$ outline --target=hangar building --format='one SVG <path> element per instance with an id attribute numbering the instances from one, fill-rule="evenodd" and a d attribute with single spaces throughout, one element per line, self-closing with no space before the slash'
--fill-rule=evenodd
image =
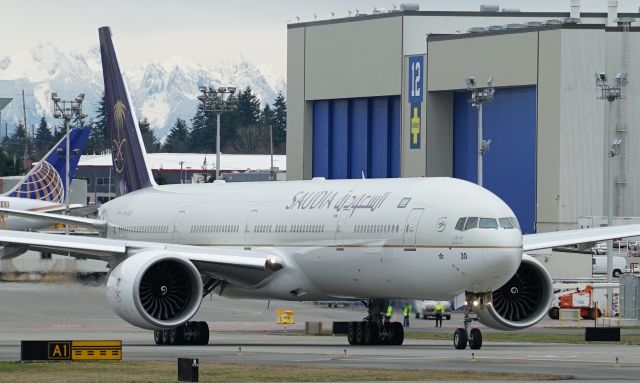
<path id="1" fill-rule="evenodd" d="M 640 136 L 634 132 L 633 121 L 639 121 L 638 88 L 633 79 L 640 81 L 639 47 L 639 14 L 617 14 L 617 1 L 609 1 L 608 13 L 579 13 L 579 1 L 571 1 L 571 12 L 443 12 L 403 11 L 288 25 L 288 90 L 287 143 L 288 179 L 386 177 L 451 176 L 477 182 L 477 110 L 470 104 L 464 78 L 474 76 L 481 85 L 491 76 L 496 90 L 494 100 L 484 105 L 483 138 L 491 140 L 490 151 L 484 155 L 484 186 L 503 198 L 514 210 L 525 233 L 575 228 L 579 217 L 606 215 L 603 188 L 606 172 L 604 165 L 609 150 L 608 127 L 624 142 L 620 155 L 615 157 L 616 215 L 640 216 L 640 182 L 629 175 L 640 169 Z M 597 72 L 607 72 L 611 86 L 616 72 L 628 73 L 629 82 L 622 91 L 624 97 L 610 104 L 602 100 L 593 75 Z"/>

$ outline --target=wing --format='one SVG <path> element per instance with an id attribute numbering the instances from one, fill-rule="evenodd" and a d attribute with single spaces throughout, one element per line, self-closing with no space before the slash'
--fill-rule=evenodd
<path id="1" fill-rule="evenodd" d="M 253 250 L 249 251 L 224 248 L 205 247 L 138 241 L 125 240 L 40 233 L 0 230 L 0 244 L 12 246 L 26 246 L 32 249 L 43 250 L 71 255 L 76 257 L 102 260 L 108 262 L 113 267 L 126 258 L 147 250 L 161 250 L 189 259 L 203 275 L 243 286 L 253 286 L 283 267 L 281 259 L 277 255 L 267 251 Z"/>
<path id="2" fill-rule="evenodd" d="M 571 230 L 543 233 L 523 235 L 523 251 L 528 251 L 589 242 L 593 242 L 611 239 L 640 236 L 640 224 L 626 225 L 585 229 Z"/>
<path id="3" fill-rule="evenodd" d="M 39 221 L 48 222 L 52 224 L 60 224 L 75 225 L 95 230 L 101 232 L 106 232 L 108 225 L 106 221 L 84 217 L 73 216 L 74 212 L 75 211 L 71 210 L 71 216 L 69 216 L 58 214 L 51 214 L 54 213 L 63 212 L 64 208 L 53 210 L 48 210 L 45 212 L 41 212 L 11 209 L 7 208 L 0 208 L 0 214 L 10 216 L 36 220 Z M 91 211 L 93 207 L 90 207 L 85 210 L 78 208 L 76 212 L 83 211 L 81 212 Z"/>

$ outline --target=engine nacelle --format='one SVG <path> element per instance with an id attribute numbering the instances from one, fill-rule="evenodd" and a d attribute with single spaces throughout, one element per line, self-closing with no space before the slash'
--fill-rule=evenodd
<path id="1" fill-rule="evenodd" d="M 517 330 L 527 328 L 537 323 L 545 317 L 553 299 L 553 287 L 551 277 L 542 264 L 527 254 L 523 254 L 522 261 L 515 275 L 503 286 L 496 290 L 473 298 L 478 301 L 478 305 L 471 304 L 471 311 L 477 313 L 479 322 L 491 328 L 503 330 Z"/>
<path id="2" fill-rule="evenodd" d="M 174 328 L 186 322 L 195 315 L 201 303 L 203 287 L 201 275 L 192 262 L 177 254 L 166 253 L 162 250 L 150 250 L 134 254 L 119 264 L 111 271 L 107 283 L 107 297 L 111 307 L 122 319 L 138 327 L 152 330 Z"/>

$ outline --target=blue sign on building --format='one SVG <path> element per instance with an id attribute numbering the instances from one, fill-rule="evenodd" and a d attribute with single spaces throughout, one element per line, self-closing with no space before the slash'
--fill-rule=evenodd
<path id="1" fill-rule="evenodd" d="M 421 131 L 421 113 L 423 97 L 424 60 L 422 55 L 409 57 L 408 66 L 408 101 L 410 105 L 409 126 L 410 124 L 410 149 L 420 149 Z"/>

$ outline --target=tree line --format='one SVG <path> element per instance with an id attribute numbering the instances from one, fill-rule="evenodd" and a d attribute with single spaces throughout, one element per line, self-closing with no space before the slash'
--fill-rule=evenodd
<path id="1" fill-rule="evenodd" d="M 274 153 L 279 154 L 285 154 L 286 126 L 286 103 L 284 95 L 280 91 L 272 105 L 266 104 L 261 108 L 261 102 L 251 88 L 247 87 L 236 95 L 237 110 L 222 113 L 220 126 L 221 148 L 222 153 L 255 154 L 266 154 L 270 152 L 269 125 L 272 129 Z M 147 118 L 140 119 L 139 126 L 147 153 L 160 152 L 191 153 L 210 153 L 215 151 L 216 143 L 216 115 L 212 112 L 205 110 L 201 102 L 197 107 L 193 117 L 188 121 L 182 118 L 177 118 L 163 143 L 156 137 L 155 132 Z M 107 141 L 108 136 L 107 125 L 106 100 L 104 94 L 97 110 L 93 129 L 87 145 L 88 151 L 101 152 L 110 148 Z"/>
<path id="2" fill-rule="evenodd" d="M 265 104 L 262 108 L 262 103 L 249 86 L 238 92 L 236 99 L 237 109 L 222 113 L 220 126 L 221 136 L 221 152 L 231 154 L 268 154 L 270 150 L 270 137 L 269 126 L 272 130 L 273 148 L 275 154 L 284 154 L 286 150 L 286 99 L 281 91 L 272 104 Z M 170 131 L 162 143 L 158 138 L 148 119 L 144 118 L 138 122 L 147 153 L 161 152 L 198 153 L 215 152 L 217 116 L 212 112 L 206 111 L 201 103 L 197 106 L 194 116 L 190 119 L 177 118 Z M 27 155 L 27 162 L 40 160 L 56 142 L 66 134 L 62 126 L 50 126 L 42 116 L 36 131 L 30 134 L 22 123 L 18 123 L 10 136 L 5 135 L 0 152 L 0 176 L 22 174 L 28 169 L 29 163 L 25 164 L 25 150 Z M 104 92 L 95 115 L 89 122 L 93 127 L 85 148 L 85 154 L 103 153 L 111 149 L 109 142 L 108 121 L 109 116 Z M 82 126 L 86 122 L 76 119 L 71 122 L 71 126 Z"/>

